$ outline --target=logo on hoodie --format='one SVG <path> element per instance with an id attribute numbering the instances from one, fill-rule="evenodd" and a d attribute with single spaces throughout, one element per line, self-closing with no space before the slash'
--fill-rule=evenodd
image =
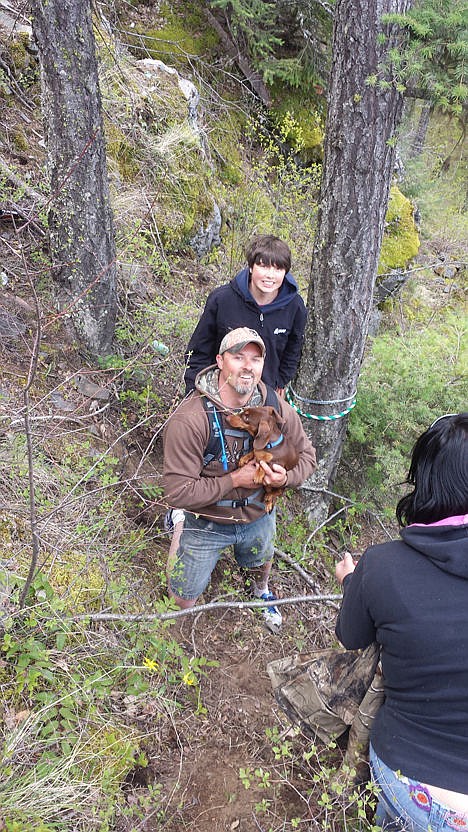
<path id="1" fill-rule="evenodd" d="M 288 331 L 285 329 L 275 328 L 274 333 L 274 335 L 284 334 Z"/>

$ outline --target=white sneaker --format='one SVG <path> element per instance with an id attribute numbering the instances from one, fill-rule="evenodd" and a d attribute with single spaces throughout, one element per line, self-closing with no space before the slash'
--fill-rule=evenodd
<path id="1" fill-rule="evenodd" d="M 282 620 L 282 616 L 279 610 L 276 606 L 272 605 L 262 609 L 261 612 L 265 625 L 273 634 L 277 634 L 281 630 Z M 272 601 L 277 600 L 277 596 L 270 591 L 261 594 L 258 598 L 267 601 Z"/>

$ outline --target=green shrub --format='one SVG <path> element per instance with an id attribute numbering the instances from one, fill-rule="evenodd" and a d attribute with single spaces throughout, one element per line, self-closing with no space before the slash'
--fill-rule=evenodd
<path id="1" fill-rule="evenodd" d="M 370 490 L 378 501 L 393 509 L 402 491 L 398 486 L 403 480 L 408 467 L 411 449 L 417 436 L 436 418 L 445 412 L 457 412 L 466 408 L 466 347 L 461 346 L 460 337 L 464 322 L 452 311 L 445 320 L 431 322 L 431 329 L 418 325 L 396 337 L 394 333 L 385 333 L 375 338 L 363 366 L 358 389 L 357 405 L 350 415 L 348 444 L 344 455 L 348 459 L 355 454 L 360 456 L 359 465 L 366 481 L 362 483 L 364 488 Z"/>

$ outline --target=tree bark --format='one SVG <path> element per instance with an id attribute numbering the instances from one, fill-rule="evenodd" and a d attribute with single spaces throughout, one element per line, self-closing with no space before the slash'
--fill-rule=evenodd
<path id="1" fill-rule="evenodd" d="M 308 296 L 308 319 L 301 362 L 292 393 L 292 402 L 302 411 L 317 416 L 333 416 L 348 409 L 353 400 L 364 352 L 395 155 L 397 128 L 401 119 L 403 99 L 391 80 L 391 70 L 385 63 L 390 50 L 398 45 L 399 31 L 395 25 L 381 25 L 381 15 L 391 12 L 406 12 L 411 0 L 337 0 L 333 40 L 333 54 L 318 223 L 314 246 Z M 310 519 L 322 520 L 328 509 L 329 500 L 323 491 L 329 489 L 335 477 L 346 432 L 347 416 L 330 420 L 307 419 L 306 428 L 317 449 L 318 470 L 306 485 L 319 492 L 310 498 Z"/>
<path id="2" fill-rule="evenodd" d="M 414 158 L 421 155 L 423 151 L 427 132 L 432 112 L 433 112 L 434 106 L 431 102 L 424 102 L 422 106 L 416 130 L 413 139 L 409 154 L 409 158 Z"/>
<path id="3" fill-rule="evenodd" d="M 32 0 L 33 26 L 41 62 L 42 100 L 51 191 L 49 218 L 50 244 L 55 277 L 62 291 L 62 296 L 80 339 L 93 355 L 106 354 L 110 349 L 114 330 L 116 311 L 116 271 L 113 220 L 110 205 L 98 71 L 91 15 L 91 0 Z"/>

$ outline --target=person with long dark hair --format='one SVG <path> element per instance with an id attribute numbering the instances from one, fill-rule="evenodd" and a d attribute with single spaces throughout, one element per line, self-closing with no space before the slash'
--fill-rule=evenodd
<path id="1" fill-rule="evenodd" d="M 355 564 L 349 554 L 336 566 L 336 576 L 345 591 L 336 627 L 336 635 L 347 649 L 361 649 L 376 641 L 380 646 L 386 699 L 376 716 L 371 733 L 370 762 L 372 777 L 379 789 L 376 822 L 383 830 L 415 832 L 445 832 L 468 829 L 468 412 L 441 416 L 416 441 L 406 482 L 414 488 L 397 503 L 396 515 L 401 527 L 401 539 L 370 547 Z"/>

